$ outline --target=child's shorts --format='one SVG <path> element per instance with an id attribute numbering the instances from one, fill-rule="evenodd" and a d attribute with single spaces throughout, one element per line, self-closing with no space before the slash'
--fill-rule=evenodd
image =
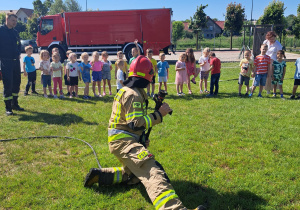
<path id="1" fill-rule="evenodd" d="M 209 71 L 200 71 L 200 78 L 201 80 L 206 79 L 207 80 L 209 76 Z"/>
<path id="2" fill-rule="evenodd" d="M 111 80 L 111 74 L 110 70 L 102 70 L 102 78 L 103 80 L 108 79 L 106 80 Z"/>
<path id="3" fill-rule="evenodd" d="M 157 82 L 167 82 L 167 76 L 158 76 L 158 80 L 160 80 Z"/>
<path id="4" fill-rule="evenodd" d="M 84 83 L 90 83 L 91 82 L 91 78 L 89 73 L 85 73 L 87 74 L 82 74 L 82 79 Z"/>
<path id="5" fill-rule="evenodd" d="M 65 85 L 70 86 L 70 82 L 67 78 L 67 75 L 64 75 Z"/>
<path id="6" fill-rule="evenodd" d="M 74 86 L 78 85 L 78 76 L 74 77 L 70 77 L 70 86 Z"/>
<path id="7" fill-rule="evenodd" d="M 294 81 L 294 85 L 300 85 L 300 79 L 295 79 Z"/>
<path id="8" fill-rule="evenodd" d="M 92 71 L 92 81 L 101 81 L 102 79 L 102 72 L 100 71 Z"/>
<path id="9" fill-rule="evenodd" d="M 238 83 L 239 85 L 243 85 L 244 82 L 246 86 L 248 86 L 249 84 L 249 82 L 250 78 L 242 75 L 240 73 Z"/>
<path id="10" fill-rule="evenodd" d="M 155 84 L 155 77 L 157 76 L 153 76 L 152 79 L 151 84 Z"/>
<path id="11" fill-rule="evenodd" d="M 43 88 L 46 88 L 47 86 L 50 87 L 51 85 L 51 75 L 42 75 Z"/>
<path id="12" fill-rule="evenodd" d="M 267 73 L 263 74 L 256 74 L 255 76 L 255 80 L 253 85 L 256 86 L 261 86 L 259 85 L 264 86 L 265 86 L 267 77 Z"/>
<path id="13" fill-rule="evenodd" d="M 275 80 L 272 80 L 272 84 L 274 85 L 278 85 L 276 84 L 281 85 L 283 84 L 283 80 L 279 79 L 280 78 L 275 78 Z"/>

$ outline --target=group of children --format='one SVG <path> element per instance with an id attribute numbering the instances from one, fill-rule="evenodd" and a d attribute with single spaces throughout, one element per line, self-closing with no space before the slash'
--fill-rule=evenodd
<path id="1" fill-rule="evenodd" d="M 251 51 L 249 50 L 245 51 L 245 58 L 241 60 L 240 65 L 241 69 L 238 82 L 239 86 L 239 96 L 242 96 L 241 91 L 243 83 L 246 85 L 246 91 L 245 96 L 252 97 L 256 87 L 259 87 L 258 97 L 263 97 L 261 93 L 262 93 L 264 86 L 266 85 L 267 77 L 271 76 L 272 83 L 273 87 L 273 97 L 278 96 L 276 91 L 278 86 L 278 90 L 279 88 L 281 98 L 284 98 L 283 93 L 283 89 L 282 87 L 286 72 L 286 62 L 284 61 L 285 55 L 284 50 L 277 50 L 277 59 L 272 61 L 270 56 L 266 55 L 268 48 L 267 44 L 262 44 L 260 48 L 261 53 L 252 60 L 251 57 Z M 296 65 L 296 69 L 294 77 L 294 82 L 293 93 L 289 98 L 294 99 L 298 85 L 300 84 L 300 59 L 297 59 L 295 65 Z M 250 93 L 249 82 L 251 77 L 254 78 L 253 83 L 251 89 Z M 298 97 L 300 100 L 300 95 Z"/>
<path id="2" fill-rule="evenodd" d="M 88 61 L 89 57 L 88 53 L 85 52 L 81 54 L 81 62 L 77 63 L 77 55 L 69 50 L 66 54 L 67 58 L 62 65 L 60 61 L 60 56 L 58 48 L 52 48 L 52 58 L 47 50 L 42 50 L 40 53 L 40 58 L 41 60 L 38 69 L 41 70 L 41 80 L 43 87 L 44 97 L 48 99 L 47 90 L 47 86 L 51 97 L 58 98 L 57 93 L 57 85 L 59 89 L 60 98 L 64 98 L 62 86 L 63 76 L 66 84 L 68 93 L 67 94 L 70 98 L 74 97 L 78 97 L 78 81 L 82 79 L 85 84 L 83 99 L 90 99 L 89 92 L 89 84 L 93 81 L 93 92 L 95 97 L 102 97 L 101 92 L 101 82 L 103 79 L 103 96 L 107 95 L 105 89 L 107 82 L 109 89 L 109 94 L 112 95 L 110 79 L 111 81 L 111 75 L 112 65 L 110 61 L 108 61 L 108 53 L 104 51 L 101 53 L 102 61 L 99 60 L 100 55 L 97 51 L 93 52 L 91 62 Z M 25 48 L 26 55 L 23 60 L 24 77 L 25 76 L 29 77 L 24 95 L 27 96 L 30 86 L 33 94 L 38 94 L 35 89 L 36 79 L 36 72 L 35 61 L 32 56 L 32 47 L 30 46 Z M 51 79 L 53 82 L 53 94 L 52 92 Z M 96 91 L 96 83 L 98 86 L 98 94 Z M 119 55 L 119 60 L 121 60 L 123 56 Z M 92 71 L 92 80 L 91 77 L 90 71 Z M 119 52 L 120 55 L 123 52 Z"/>
<path id="3" fill-rule="evenodd" d="M 78 97 L 78 80 L 82 79 L 85 84 L 83 99 L 90 99 L 89 92 L 89 86 L 92 81 L 93 97 L 101 97 L 106 95 L 106 83 L 108 84 L 109 94 L 112 95 L 111 84 L 111 76 L 112 64 L 108 59 L 108 55 L 105 51 L 101 53 L 102 60 L 100 60 L 100 54 L 96 51 L 92 53 L 92 59 L 89 63 L 89 55 L 85 52 L 81 54 L 81 63 L 77 63 L 77 55 L 70 50 L 66 52 L 67 58 L 62 65 L 60 62 L 60 56 L 58 48 L 52 48 L 52 58 L 50 59 L 48 51 L 44 50 L 40 51 L 40 56 L 41 60 L 39 66 L 41 73 L 41 79 L 43 86 L 44 97 L 48 98 L 47 91 L 47 86 L 51 97 L 58 98 L 57 93 L 57 85 L 59 89 L 60 98 L 64 98 L 62 87 L 63 74 L 68 93 L 67 96 L 71 97 Z M 176 63 L 175 67 L 176 75 L 175 80 L 177 95 L 183 97 L 183 84 L 187 84 L 189 94 L 192 94 L 190 82 L 196 84 L 195 78 L 200 74 L 200 83 L 199 81 L 200 94 L 207 93 L 209 97 L 214 96 L 218 94 L 221 62 L 209 48 L 205 48 L 198 62 L 200 68 L 196 68 L 196 60 L 192 49 L 188 48 L 185 53 L 180 54 L 179 59 Z M 286 66 L 284 51 L 280 50 L 277 53 L 277 59 L 271 64 L 271 58 L 266 54 L 268 46 L 264 44 L 261 47 L 261 54 L 256 56 L 254 60 L 251 59 L 251 51 L 245 51 L 245 58 L 241 60 L 240 65 L 241 69 L 238 80 L 239 88 L 239 96 L 242 96 L 241 92 L 243 84 L 247 85 L 245 96 L 251 97 L 257 86 L 259 86 L 259 90 L 258 97 L 262 97 L 261 93 L 266 83 L 266 79 L 269 72 L 271 71 L 273 88 L 273 97 L 276 97 L 277 84 L 280 91 L 280 97 L 283 98 L 283 91 L 282 86 L 286 70 Z M 165 54 L 160 52 L 158 63 L 153 57 L 153 49 L 147 49 L 147 57 L 151 62 L 153 66 L 154 74 L 152 81 L 147 88 L 147 95 L 153 97 L 155 89 L 155 85 L 156 75 L 158 75 L 159 86 L 158 91 L 162 90 L 162 83 L 167 93 L 167 83 L 169 76 L 169 65 L 165 58 Z M 27 95 L 31 85 L 33 94 L 38 94 L 35 89 L 36 77 L 35 59 L 31 57 L 33 48 L 29 46 L 25 48 L 27 56 L 25 56 L 23 62 L 24 76 L 29 77 L 24 95 Z M 126 80 L 129 69 L 127 63 L 123 58 L 124 54 L 120 50 L 117 54 L 117 60 L 115 63 L 115 77 L 117 85 L 117 93 L 123 86 L 123 81 Z M 291 98 L 295 98 L 297 88 L 300 83 L 300 58 L 296 63 L 295 81 L 293 91 Z M 129 60 L 129 65 L 140 53 L 136 39 L 135 43 L 136 47 L 131 49 L 133 57 Z M 209 72 L 211 72 L 210 90 L 207 89 L 207 81 L 209 76 Z M 250 77 L 254 78 L 252 88 L 249 87 Z M 101 82 L 103 79 L 103 91 L 101 96 Z M 52 95 L 51 79 L 53 82 L 53 93 Z M 96 84 L 98 88 L 96 92 Z"/>

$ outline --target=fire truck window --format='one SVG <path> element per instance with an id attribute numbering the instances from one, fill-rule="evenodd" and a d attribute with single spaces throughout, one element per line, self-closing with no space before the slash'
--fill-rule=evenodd
<path id="1" fill-rule="evenodd" d="M 53 19 L 45 19 L 43 20 L 42 21 L 41 30 L 41 34 L 44 35 L 45 35 L 52 31 L 53 29 Z"/>

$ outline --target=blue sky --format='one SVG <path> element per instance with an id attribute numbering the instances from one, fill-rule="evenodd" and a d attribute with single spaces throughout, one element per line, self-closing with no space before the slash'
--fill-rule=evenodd
<path id="1" fill-rule="evenodd" d="M 232 1 L 216 0 L 204 1 L 186 0 L 182 1 L 174 0 L 128 0 L 130 1 L 122 0 L 114 0 L 108 1 L 98 0 L 77 0 L 84 11 L 86 8 L 86 1 L 88 9 L 111 10 L 136 9 L 141 9 L 160 8 L 164 7 L 167 8 L 172 8 L 173 12 L 172 20 L 182 20 L 189 19 L 193 15 L 196 10 L 197 6 L 201 4 L 205 5 L 208 4 L 208 7 L 204 10 L 206 14 L 212 18 L 217 18 L 220 20 L 224 20 L 224 14 L 225 14 L 227 5 L 231 2 L 241 3 L 245 10 L 245 14 L 249 20 L 251 16 L 251 8 L 252 0 L 240 0 Z M 20 7 L 33 9 L 32 0 L 1 0 L 1 5 L 0 10 L 19 9 Z M 264 9 L 272 0 L 253 0 L 253 19 L 258 19 L 263 13 Z M 296 15 L 297 11 L 298 1 L 296 0 L 282 0 L 285 4 L 286 9 L 285 12 L 285 16 L 292 14 Z"/>

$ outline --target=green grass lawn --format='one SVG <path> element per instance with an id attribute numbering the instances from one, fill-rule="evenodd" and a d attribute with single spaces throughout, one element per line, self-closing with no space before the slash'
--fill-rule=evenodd
<path id="1" fill-rule="evenodd" d="M 220 95 L 215 98 L 207 98 L 199 93 L 198 85 L 192 85 L 193 95 L 177 97 L 174 84 L 167 85 L 169 94 L 165 100 L 173 109 L 173 115 L 165 117 L 163 123 L 153 128 L 151 135 L 151 143 L 149 149 L 164 167 L 177 193 L 187 208 L 194 208 L 200 204 L 205 204 L 211 209 L 300 209 L 300 140 L 299 133 L 300 121 L 299 100 L 282 100 L 263 93 L 264 98 L 257 98 L 257 92 L 252 99 L 237 97 L 238 86 L 237 80 L 239 72 L 238 63 L 224 63 L 222 71 L 220 86 Z M 90 147 L 79 141 L 66 139 L 41 139 L 0 142 L 0 209 L 150 209 L 154 209 L 142 184 L 131 186 L 119 185 L 88 189 L 83 187 L 84 177 L 91 167 L 98 167 Z M 80 138 L 90 143 L 96 151 L 102 167 L 120 166 L 118 160 L 109 153 L 107 141 L 107 127 L 113 100 L 113 95 L 102 98 L 94 98 L 88 101 L 81 98 L 66 99 L 62 100 L 31 95 L 24 97 L 21 91 L 19 104 L 27 110 L 10 117 L 5 116 L 4 103 L 0 107 L 0 139 L 23 137 L 56 135 Z M 289 97 L 293 88 L 294 63 L 288 63 L 286 79 L 283 85 L 285 98 Z M 175 75 L 174 65 L 171 65 L 169 82 L 173 84 Z M 27 79 L 22 76 L 21 90 L 24 90 Z M 150 112 L 154 107 L 154 102 L 150 101 Z M 43 88 L 38 80 L 37 89 Z M 81 97 L 84 89 L 80 89 Z M 186 94 L 187 88 L 183 87 Z"/>

